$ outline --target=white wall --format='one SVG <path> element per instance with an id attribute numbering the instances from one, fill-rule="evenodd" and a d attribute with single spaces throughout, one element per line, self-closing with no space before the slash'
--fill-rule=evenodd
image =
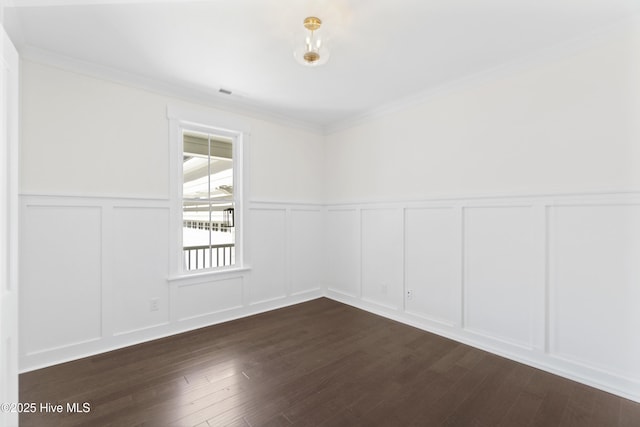
<path id="1" fill-rule="evenodd" d="M 22 78 L 22 129 L 20 175 L 21 192 L 29 194 L 51 194 L 155 198 L 167 198 L 169 194 L 168 171 L 169 154 L 167 104 L 192 108 L 199 108 L 217 115 L 229 113 L 142 90 L 28 61 L 23 61 Z M 323 137 L 313 133 L 249 117 L 235 115 L 238 120 L 243 120 L 252 132 L 251 157 L 249 161 L 251 198 L 262 200 L 299 201 L 317 202 L 322 199 L 323 183 L 321 177 L 323 153 Z"/>
<path id="2" fill-rule="evenodd" d="M 22 61 L 22 130 L 20 171 L 21 213 L 21 282 L 20 297 L 21 371 L 30 369 L 289 304 L 322 295 L 319 278 L 321 227 L 323 136 L 273 122 L 239 115 L 29 61 Z M 169 232 L 169 131 L 167 104 L 232 118 L 252 132 L 246 163 L 249 170 L 247 217 L 249 270 L 206 278 L 196 277 L 168 282 Z M 158 298 L 158 310 L 150 311 L 151 298 Z"/>
<path id="3" fill-rule="evenodd" d="M 401 200 L 441 196 L 466 196 L 494 194 L 525 194 L 636 190 L 640 188 L 640 173 L 638 169 L 640 123 L 637 119 L 640 113 L 640 24 L 591 40 L 588 46 L 568 46 L 530 60 L 510 73 L 498 70 L 491 74 L 469 79 L 397 111 L 328 135 L 326 145 L 326 199 L 330 202 Z"/>
<path id="4" fill-rule="evenodd" d="M 328 135 L 326 140 L 327 264 L 332 266 L 323 277 L 330 297 L 640 401 L 640 349 L 638 312 L 640 237 L 640 25 L 636 22 L 509 66 L 450 87 Z"/>

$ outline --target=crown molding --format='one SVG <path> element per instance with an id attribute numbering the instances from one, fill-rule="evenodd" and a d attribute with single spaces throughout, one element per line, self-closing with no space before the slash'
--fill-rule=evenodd
<path id="1" fill-rule="evenodd" d="M 324 135 L 324 128 L 318 125 L 294 119 L 280 114 L 274 113 L 255 105 L 235 99 L 232 101 L 221 98 L 228 95 L 221 95 L 212 89 L 171 83 L 124 71 L 87 61 L 80 60 L 31 46 L 25 45 L 18 49 L 22 59 L 90 77 L 96 78 L 162 95 L 195 103 L 227 112 L 302 130 L 319 135 Z"/>
<path id="2" fill-rule="evenodd" d="M 68 6 L 88 6 L 99 5 L 124 4 L 157 3 L 159 0 L 7 0 L 10 7 L 45 7 Z M 194 0 L 164 0 L 165 3 L 180 3 L 191 2 Z M 216 0 L 197 0 L 203 2 L 209 1 L 211 2 Z"/>
<path id="3" fill-rule="evenodd" d="M 394 113 L 403 111 L 415 106 L 425 103 L 439 96 L 447 95 L 462 90 L 468 89 L 516 74 L 526 70 L 552 62 L 587 50 L 635 28 L 640 30 L 640 13 L 586 34 L 537 51 L 533 53 L 478 72 L 462 77 L 380 106 L 350 117 L 342 121 L 338 121 L 324 127 L 325 136 L 351 128 Z"/>
<path id="4" fill-rule="evenodd" d="M 269 111 L 266 107 L 261 107 L 236 98 L 232 101 L 223 98 L 215 90 L 183 84 L 176 84 L 158 80 L 94 63 L 69 57 L 27 45 L 20 47 L 19 52 L 23 59 L 77 73 L 200 104 L 228 112 L 271 122 L 325 136 L 351 128 L 394 113 L 403 111 L 429 101 L 439 96 L 443 96 L 490 82 L 585 51 L 616 36 L 635 28 L 640 29 L 640 13 L 583 35 L 488 69 L 456 79 L 355 115 L 324 125 L 307 122 Z M 8 0 L 8 6 L 43 3 L 52 4 L 44 0 Z M 131 3 L 131 0 L 94 0 L 91 4 L 124 3 Z M 75 2 L 60 0 L 53 5 L 71 4 Z M 167 0 L 180 2 L 185 0 Z"/>

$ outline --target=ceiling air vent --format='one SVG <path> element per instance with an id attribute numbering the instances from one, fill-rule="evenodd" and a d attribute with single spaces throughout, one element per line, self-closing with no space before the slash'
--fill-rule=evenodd
<path id="1" fill-rule="evenodd" d="M 232 91 L 222 88 L 221 89 L 220 87 L 219 92 L 226 95 L 231 95 L 232 93 Z"/>

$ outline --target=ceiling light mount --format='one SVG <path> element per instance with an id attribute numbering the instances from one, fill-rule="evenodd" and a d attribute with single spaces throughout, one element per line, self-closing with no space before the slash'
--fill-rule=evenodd
<path id="1" fill-rule="evenodd" d="M 303 43 L 297 43 L 297 47 L 294 51 L 294 56 L 299 63 L 306 66 L 317 66 L 326 63 L 329 57 L 329 52 L 326 46 L 326 36 L 321 32 L 322 22 L 320 18 L 313 16 L 309 16 L 303 20 L 303 25 L 306 30 L 304 37 L 302 37 Z"/>
<path id="2" fill-rule="evenodd" d="M 311 16 L 304 19 L 303 24 L 306 29 L 310 31 L 315 31 L 317 30 L 321 27 L 322 23 L 321 19 L 316 17 Z"/>

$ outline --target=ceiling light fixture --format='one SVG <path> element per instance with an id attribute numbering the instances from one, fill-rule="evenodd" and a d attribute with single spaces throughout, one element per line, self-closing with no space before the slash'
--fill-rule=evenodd
<path id="1" fill-rule="evenodd" d="M 304 19 L 303 24 L 307 31 L 304 38 L 304 43 L 298 46 L 298 48 L 294 50 L 294 56 L 299 63 L 306 66 L 317 66 L 326 63 L 329 58 L 329 52 L 326 46 L 326 41 L 324 36 L 320 31 L 322 24 L 321 19 L 314 16 L 311 16 Z"/>

